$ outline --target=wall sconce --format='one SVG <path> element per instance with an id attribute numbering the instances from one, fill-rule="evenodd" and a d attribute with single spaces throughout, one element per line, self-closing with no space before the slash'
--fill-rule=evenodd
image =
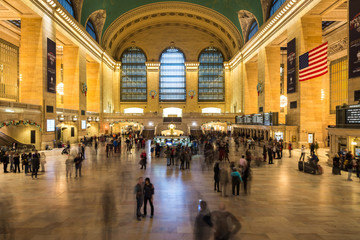
<path id="1" fill-rule="evenodd" d="M 63 122 L 65 119 L 64 115 L 62 113 L 58 118 L 60 122 Z"/>

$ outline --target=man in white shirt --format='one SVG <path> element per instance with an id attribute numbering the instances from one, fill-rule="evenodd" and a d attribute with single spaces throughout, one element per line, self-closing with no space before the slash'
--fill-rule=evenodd
<path id="1" fill-rule="evenodd" d="M 299 161 L 304 161 L 305 157 L 305 155 L 306 147 L 303 145 L 302 144 L 301 151 L 301 155 Z"/>

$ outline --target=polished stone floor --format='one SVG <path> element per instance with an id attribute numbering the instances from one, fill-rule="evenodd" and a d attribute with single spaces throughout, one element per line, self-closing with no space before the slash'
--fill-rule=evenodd
<path id="1" fill-rule="evenodd" d="M 112 239 L 154 239 L 158 240 L 185 239 L 192 239 L 193 226 L 199 199 L 207 200 L 210 210 L 217 210 L 220 202 L 224 202 L 227 207 L 241 222 L 242 228 L 235 239 L 268 240 L 307 240 L 360 239 L 360 183 L 354 174 L 352 182 L 346 181 L 346 175 L 336 176 L 331 175 L 331 168 L 322 163 L 325 173 L 320 176 L 307 174 L 297 171 L 298 151 L 294 151 L 291 159 L 285 152 L 283 160 L 275 160 L 275 164 L 252 169 L 251 194 L 237 197 L 222 197 L 213 191 L 213 172 L 202 165 L 202 156 L 194 157 L 191 171 L 183 171 L 167 166 L 164 158 L 151 160 L 147 170 L 139 170 L 139 152 L 117 154 L 107 159 L 102 148 L 96 157 L 93 149 L 87 148 L 87 158 L 84 164 L 82 177 L 77 179 L 73 178 L 67 179 L 65 175 L 65 156 L 61 155 L 59 150 L 46 151 L 47 159 L 46 172 L 40 175 L 38 180 L 32 180 L 30 176 L 12 173 L 4 174 L 0 172 L 0 225 L 0 231 L 11 231 L 11 238 L 0 234 L 0 239 L 25 239 L 29 240 L 70 239 L 105 239 L 104 233 L 112 233 Z M 139 176 L 150 177 L 155 187 L 155 215 L 153 219 L 147 218 L 139 222 L 134 218 L 135 204 L 133 189 Z M 112 228 L 104 228 L 103 214 L 104 192 L 109 199 L 113 199 L 112 220 L 109 224 Z M 231 153 L 231 160 L 238 159 L 238 155 Z"/>

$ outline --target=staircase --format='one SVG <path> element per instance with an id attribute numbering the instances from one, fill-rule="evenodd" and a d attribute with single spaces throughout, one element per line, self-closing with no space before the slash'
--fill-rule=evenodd
<path id="1" fill-rule="evenodd" d="M 23 144 L 7 135 L 2 132 L 0 132 L 0 147 L 4 146 L 9 147 L 11 148 L 14 142 L 17 143 L 17 150 L 22 151 L 31 151 L 35 150 L 35 146 L 30 144 Z"/>

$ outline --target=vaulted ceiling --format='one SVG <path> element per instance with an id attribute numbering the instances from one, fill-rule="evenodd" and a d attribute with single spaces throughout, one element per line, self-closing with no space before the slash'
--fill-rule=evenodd
<path id="1" fill-rule="evenodd" d="M 75 0 L 78 1 L 83 1 L 83 4 L 81 12 L 81 23 L 85 24 L 89 16 L 94 12 L 98 10 L 102 9 L 106 11 L 106 20 L 103 28 L 103 32 L 120 16 L 125 13 L 132 10 L 147 4 L 162 2 L 178 2 L 180 1 L 164 0 Z M 231 21 L 238 29 L 241 33 L 241 27 L 239 22 L 238 13 L 241 10 L 245 10 L 251 12 L 255 16 L 259 23 L 263 23 L 263 9 L 262 4 L 269 2 L 269 0 L 184 0 L 180 2 L 184 2 L 197 4 L 211 9 L 223 15 Z"/>

